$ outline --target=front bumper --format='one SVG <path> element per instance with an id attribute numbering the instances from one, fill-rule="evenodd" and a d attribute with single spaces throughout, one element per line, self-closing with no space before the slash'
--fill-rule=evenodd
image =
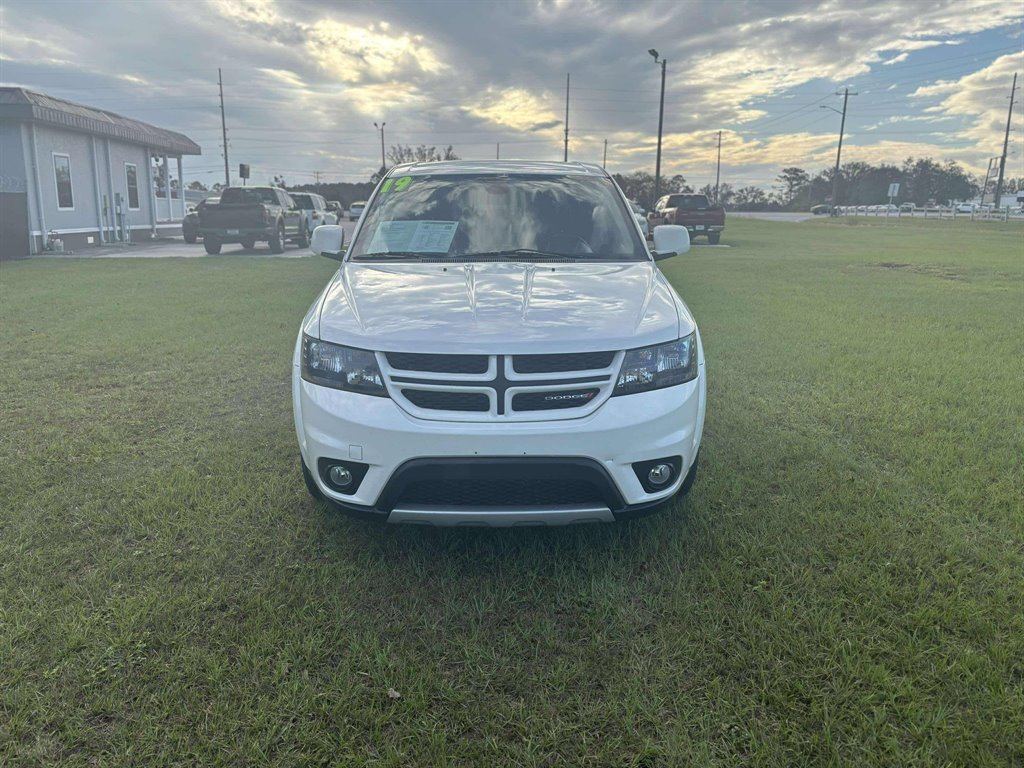
<path id="1" fill-rule="evenodd" d="M 679 489 L 699 450 L 706 405 L 706 380 L 703 363 L 695 381 L 656 391 L 611 398 L 594 412 L 582 418 L 535 422 L 459 422 L 426 420 L 410 416 L 392 400 L 321 387 L 302 380 L 297 358 L 293 367 L 293 407 L 296 431 L 302 457 L 325 498 L 341 507 L 392 522 L 415 522 L 445 525 L 469 524 L 486 525 L 553 524 L 612 520 L 645 512 L 670 500 Z M 456 475 L 476 472 L 472 467 L 504 461 L 529 463 L 547 462 L 556 469 L 583 462 L 608 481 L 599 503 L 480 506 L 458 504 L 405 504 L 395 488 L 408 466 L 438 467 L 455 463 Z M 632 463 L 672 456 L 681 457 L 681 470 L 666 489 L 648 494 L 633 469 Z M 321 458 L 366 464 L 366 472 L 354 494 L 342 494 L 327 486 L 319 470 Z"/>

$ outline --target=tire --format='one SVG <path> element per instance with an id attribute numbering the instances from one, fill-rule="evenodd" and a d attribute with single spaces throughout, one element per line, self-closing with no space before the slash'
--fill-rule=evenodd
<path id="1" fill-rule="evenodd" d="M 221 244 L 220 240 L 211 236 L 204 237 L 204 247 L 207 254 L 212 255 L 218 255 L 221 251 Z"/>
<path id="2" fill-rule="evenodd" d="M 720 240 L 720 233 L 715 233 L 707 235 L 708 243 L 711 245 L 717 245 Z"/>
<path id="3" fill-rule="evenodd" d="M 279 223 L 276 231 L 276 235 L 270 238 L 269 243 L 270 249 L 272 253 L 277 254 L 283 253 L 284 249 L 285 237 L 284 228 L 283 224 Z"/>
<path id="4" fill-rule="evenodd" d="M 187 233 L 183 235 L 184 241 L 188 244 L 193 244 L 197 242 L 197 235 L 193 233 Z"/>
<path id="5" fill-rule="evenodd" d="M 309 495 L 319 502 L 325 499 L 317 485 L 311 473 L 300 456 L 300 463 L 304 482 Z"/>
<path id="6" fill-rule="evenodd" d="M 255 246 L 255 239 L 248 238 L 241 241 L 242 247 L 246 250 L 253 250 Z"/>
<path id="7" fill-rule="evenodd" d="M 307 225 L 304 223 L 301 228 L 300 234 L 297 240 L 297 245 L 303 248 L 308 247 L 310 240 L 310 234 Z"/>

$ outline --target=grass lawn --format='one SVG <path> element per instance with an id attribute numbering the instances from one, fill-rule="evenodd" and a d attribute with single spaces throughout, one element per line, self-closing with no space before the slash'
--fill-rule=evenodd
<path id="1" fill-rule="evenodd" d="M 336 265 L 328 260 L 228 257 L 182 260 L 40 260 L 0 264 L 0 765 L 11 766 L 269 765 L 632 766 L 710 765 L 1001 766 L 1024 763 L 1024 228 L 1014 224 L 871 220 L 776 223 L 732 219 L 721 250 L 700 248 L 663 266 L 701 323 L 710 382 L 701 471 L 691 495 L 664 514 L 627 524 L 551 530 L 427 530 L 378 526 L 342 517 L 309 499 L 300 478 L 290 402 L 290 356 L 301 317 Z"/>

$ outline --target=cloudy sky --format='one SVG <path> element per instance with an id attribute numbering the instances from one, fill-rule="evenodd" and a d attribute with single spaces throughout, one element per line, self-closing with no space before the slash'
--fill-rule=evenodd
<path id="1" fill-rule="evenodd" d="M 653 170 L 658 113 L 659 69 L 647 52 L 653 46 L 668 60 L 663 172 L 682 174 L 698 186 L 713 180 L 717 131 L 722 130 L 723 181 L 768 185 L 784 165 L 817 170 L 833 163 L 839 122 L 837 89 L 852 88 L 843 159 L 898 162 L 910 155 L 956 160 L 983 174 L 989 158 L 1000 153 L 1013 72 L 1024 74 L 1024 4 L 1010 0 L 908 0 L 817 2 L 798 0 L 689 2 L 685 0 L 560 0 L 340 2 L 331 0 L 3 0 L 0 10 L 0 79 L 184 132 L 203 147 L 203 156 L 186 160 L 186 181 L 223 181 L 216 69 L 223 68 L 231 163 L 250 162 L 256 181 L 281 173 L 291 183 L 321 180 L 365 180 L 380 164 L 380 139 L 372 123 L 386 121 L 386 143 L 452 145 L 463 158 L 494 158 L 498 142 L 502 157 L 561 159 L 566 73 L 571 73 L 569 159 L 599 162 L 607 139 L 609 171 Z M 1008 174 L 1024 175 L 1024 142 L 1018 101 Z"/>

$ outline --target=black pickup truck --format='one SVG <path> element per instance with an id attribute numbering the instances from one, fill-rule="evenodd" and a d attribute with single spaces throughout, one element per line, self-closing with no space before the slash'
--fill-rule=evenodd
<path id="1" fill-rule="evenodd" d="M 223 243 L 241 243 L 245 249 L 252 249 L 257 241 L 267 241 L 273 254 L 283 252 L 286 241 L 293 241 L 302 246 L 308 245 L 308 231 L 305 225 L 305 217 L 285 190 L 274 187 L 230 187 L 222 190 L 219 203 L 203 205 L 199 210 L 199 226 L 198 235 L 203 238 L 207 254 L 219 254 Z"/>

